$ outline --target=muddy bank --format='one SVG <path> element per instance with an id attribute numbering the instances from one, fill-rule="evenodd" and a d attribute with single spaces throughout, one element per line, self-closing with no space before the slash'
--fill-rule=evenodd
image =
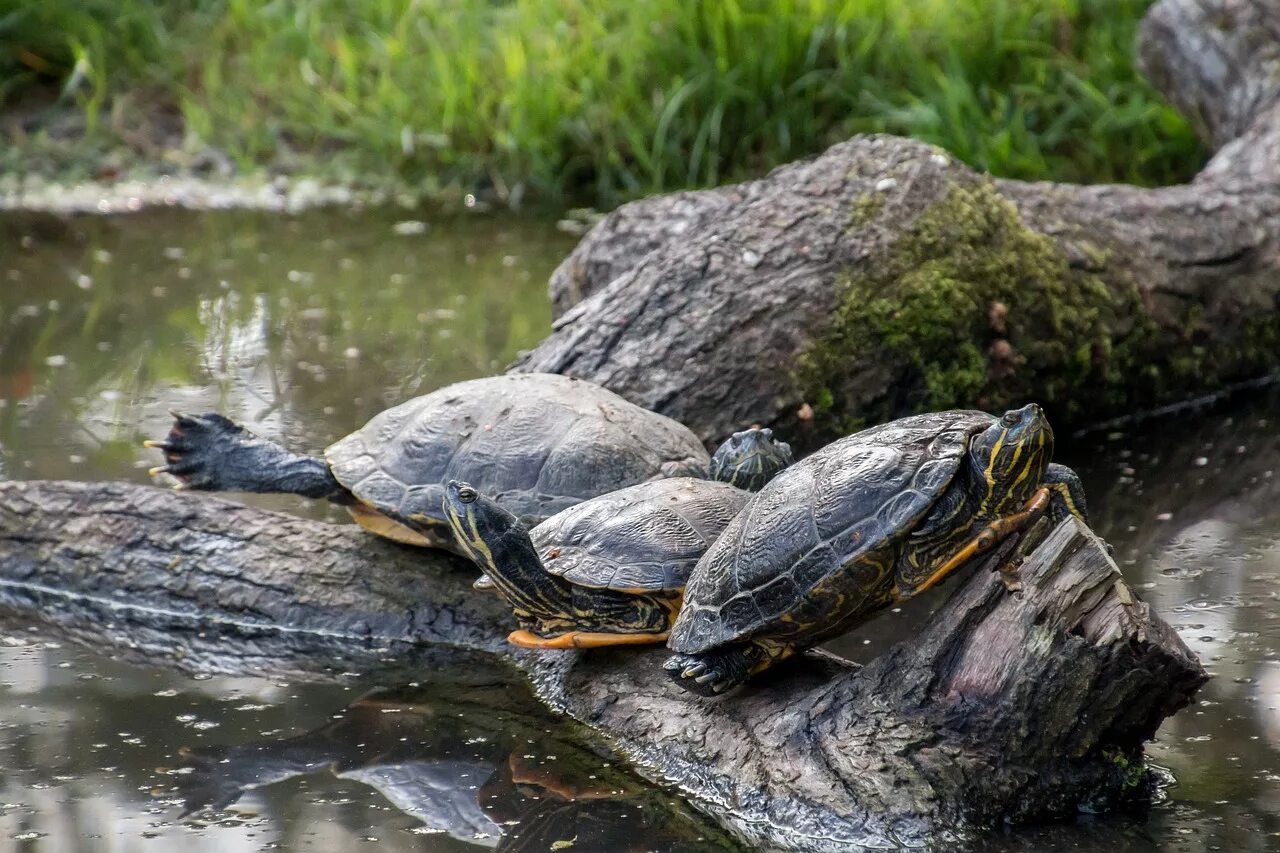
<path id="1" fill-rule="evenodd" d="M 0 211 L 17 211 L 65 214 L 112 214 L 137 212 L 149 208 L 178 208 L 194 210 L 214 210 L 237 209 L 292 212 L 323 206 L 360 206 L 384 203 L 391 199 L 388 194 L 305 178 L 241 178 L 237 179 L 207 178 L 190 175 L 161 176 L 119 180 L 64 183 L 36 176 L 0 175 Z"/>

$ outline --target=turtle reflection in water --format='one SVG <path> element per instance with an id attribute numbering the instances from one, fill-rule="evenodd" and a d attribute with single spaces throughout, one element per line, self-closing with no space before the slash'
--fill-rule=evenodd
<path id="1" fill-rule="evenodd" d="M 1046 512 L 1056 520 L 1073 515 L 1085 521 L 1084 495 L 1078 477 L 1067 467 L 1051 463 L 1054 435 L 1040 407 L 1032 404 L 998 418 L 977 411 L 950 411 L 900 419 L 841 439 L 782 472 L 748 503 L 699 562 L 688 583 L 683 607 L 667 642 L 674 653 L 663 666 L 680 686 L 703 695 L 721 694 L 783 658 L 846 631 L 879 609 L 918 594 Z"/>
<path id="2" fill-rule="evenodd" d="M 145 443 L 163 452 L 167 463 L 151 470 L 177 477 L 180 488 L 216 491 L 273 492 L 328 499 L 348 507 L 356 521 L 372 531 L 397 541 L 459 551 L 441 511 L 444 483 L 452 477 L 468 478 L 515 515 L 533 524 L 583 500 L 635 484 L 676 476 L 706 477 L 712 467 L 724 481 L 763 479 L 791 460 L 789 447 L 762 430 L 743 441 L 729 439 L 712 462 L 698 438 L 683 424 L 633 404 L 594 383 L 552 374 L 513 374 L 453 384 L 380 413 L 365 426 L 329 447 L 322 458 L 301 456 L 254 435 L 220 414 L 175 415 L 175 424 L 165 439 Z"/>
<path id="3" fill-rule="evenodd" d="M 446 698 L 439 684 L 377 690 L 361 698 L 327 724 L 298 736 L 233 745 L 184 749 L 181 772 L 170 776 L 190 815 L 228 808 L 247 791 L 323 772 L 373 787 L 400 811 L 458 840 L 503 851 L 545 851 L 573 838 L 575 850 L 720 850 L 721 844 L 706 845 L 721 834 L 661 792 L 647 788 L 629 774 L 576 743 L 545 734 L 554 723 L 535 708 L 512 707 L 512 684 L 498 681 L 486 686 L 471 684 L 458 697 Z"/>

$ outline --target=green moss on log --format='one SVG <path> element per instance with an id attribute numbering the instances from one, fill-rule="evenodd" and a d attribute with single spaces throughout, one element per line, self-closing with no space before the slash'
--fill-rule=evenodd
<path id="1" fill-rule="evenodd" d="M 1064 423 L 1169 399 L 1261 369 L 1280 337 L 1275 317 L 1261 311 L 1262 322 L 1244 321 L 1233 343 L 1208 352 L 1197 345 L 1194 316 L 1180 330 L 1158 327 L 1150 318 L 1138 290 L 1123 268 L 1111 266 L 1109 248 L 1090 245 L 1088 269 L 1073 268 L 1056 241 L 1025 226 L 1014 204 L 998 194 L 989 180 L 958 181 L 885 252 L 843 274 L 841 299 L 830 328 L 797 362 L 798 388 L 820 416 L 815 426 L 820 434 L 833 435 L 913 411 L 976 406 L 995 411 L 1030 400 L 1044 402 Z M 852 205 L 855 220 L 866 211 L 860 199 Z"/>
<path id="2" fill-rule="evenodd" d="M 885 202 L 885 194 L 872 192 L 864 194 L 855 199 L 851 207 L 850 220 L 851 227 L 860 228 L 875 220 L 883 210 Z"/>

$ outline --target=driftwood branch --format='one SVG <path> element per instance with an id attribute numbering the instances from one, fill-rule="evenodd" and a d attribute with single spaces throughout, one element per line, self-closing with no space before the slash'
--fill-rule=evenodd
<path id="1" fill-rule="evenodd" d="M 1176 635 L 1127 588 L 1099 540 L 1074 521 L 1065 522 L 1040 542 L 1021 565 L 1021 592 L 1009 593 L 989 564 L 974 567 L 917 637 L 890 650 L 862 669 L 826 655 L 810 654 L 734 696 L 712 702 L 683 693 L 664 677 L 661 648 L 537 653 L 514 649 L 502 641 L 513 622 L 497 598 L 470 590 L 474 569 L 453 557 L 375 540 L 355 528 L 303 520 L 196 495 L 179 495 L 130 484 L 0 483 L 0 599 L 6 609 L 41 619 L 86 642 L 112 644 L 146 660 L 203 671 L 323 672 L 352 663 L 423 666 L 424 656 L 478 654 L 502 659 L 526 673 L 539 699 L 598 732 L 648 779 L 678 788 L 689 801 L 741 836 L 776 848 L 847 850 L 849 844 L 923 843 L 941 831 L 964 832 L 1000 819 L 1067 813 L 1086 800 L 1102 805 L 1143 793 L 1146 781 L 1140 750 L 1164 717 L 1188 702 L 1206 675 Z"/>
<path id="2" fill-rule="evenodd" d="M 632 400 L 684 421 L 709 442 L 752 422 L 776 424 L 810 444 L 908 411 L 974 404 L 994 409 L 1030 398 L 1046 403 L 1064 425 L 1192 395 L 1280 368 L 1280 6 L 1263 0 L 1161 0 L 1144 21 L 1140 54 L 1148 75 L 1194 122 L 1216 154 L 1193 184 L 1159 189 L 992 181 L 933 147 L 895 137 L 860 137 L 743 185 L 643 199 L 618 209 L 597 226 L 555 272 L 550 291 L 559 316 L 553 334 L 519 362 L 516 369 L 563 372 L 596 380 Z"/>

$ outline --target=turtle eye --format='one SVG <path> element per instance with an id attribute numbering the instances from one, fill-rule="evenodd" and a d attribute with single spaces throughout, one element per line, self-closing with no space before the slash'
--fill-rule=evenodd
<path id="1" fill-rule="evenodd" d="M 1009 411 L 1004 414 L 1001 419 L 1002 426 L 1009 428 L 1016 426 L 1020 419 L 1019 413 L 1015 411 Z"/>
<path id="2" fill-rule="evenodd" d="M 464 503 L 472 503 L 477 499 L 478 493 L 473 487 L 468 484 L 463 483 L 456 486 L 457 498 Z"/>

